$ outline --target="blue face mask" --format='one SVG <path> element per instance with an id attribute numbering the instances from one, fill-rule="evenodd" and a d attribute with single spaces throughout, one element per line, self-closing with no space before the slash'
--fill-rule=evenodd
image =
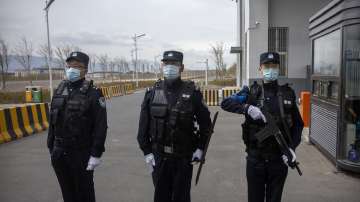
<path id="1" fill-rule="evenodd" d="M 179 77 L 180 75 L 180 68 L 178 66 L 174 65 L 165 65 L 163 68 L 163 74 L 166 80 L 167 79 L 175 79 Z"/>
<path id="2" fill-rule="evenodd" d="M 81 76 L 80 78 L 80 70 L 75 68 L 69 67 L 71 68 L 67 68 L 66 71 L 66 77 L 70 82 L 74 82 L 78 80 L 80 80 Z"/>
<path id="3" fill-rule="evenodd" d="M 265 81 L 274 81 L 278 79 L 279 73 L 279 69 L 277 68 L 264 68 L 263 71 L 263 76 Z"/>

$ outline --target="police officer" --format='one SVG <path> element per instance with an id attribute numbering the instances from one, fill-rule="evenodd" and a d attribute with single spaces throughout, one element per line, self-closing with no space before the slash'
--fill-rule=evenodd
<path id="1" fill-rule="evenodd" d="M 163 53 L 162 66 L 164 80 L 158 80 L 155 84 L 153 88 L 147 90 L 141 108 L 138 135 L 138 143 L 145 156 L 145 160 L 149 167 L 153 177 L 153 182 L 155 186 L 154 202 L 190 202 L 190 192 L 193 166 L 192 164 L 200 160 L 202 156 L 206 140 L 210 132 L 211 120 L 209 111 L 203 100 L 201 92 L 197 89 L 192 81 L 186 81 L 181 79 L 181 73 L 184 69 L 183 60 L 183 53 L 175 51 L 167 51 Z M 196 129 L 194 124 L 195 120 L 199 126 L 199 130 Z"/>
<path id="2" fill-rule="evenodd" d="M 259 70 L 263 77 L 262 85 L 256 82 L 249 88 L 245 86 L 240 92 L 224 100 L 221 104 L 222 110 L 245 115 L 245 121 L 242 125 L 243 131 L 243 139 L 246 146 L 247 158 L 247 163 L 246 172 L 248 184 L 248 202 L 280 202 L 284 185 L 288 172 L 288 163 L 295 162 L 296 159 L 295 150 L 301 141 L 301 135 L 303 127 L 303 122 L 298 110 L 296 103 L 296 96 L 292 88 L 287 85 L 278 85 L 278 81 L 280 59 L 278 53 L 272 52 L 267 52 L 260 55 L 260 66 Z M 263 128 L 267 120 L 261 110 L 265 110 L 273 116 L 282 134 L 286 139 L 290 147 L 291 159 L 283 155 L 278 144 L 273 136 L 260 144 L 257 140 L 254 135 Z M 289 128 L 290 134 L 286 134 L 285 127 Z"/>
<path id="3" fill-rule="evenodd" d="M 100 158 L 104 150 L 104 144 L 106 136 L 107 126 L 107 117 L 105 100 L 100 90 L 94 87 L 92 81 L 85 80 L 85 76 L 87 72 L 89 58 L 85 53 L 79 52 L 72 52 L 66 61 L 67 65 L 66 70 L 66 80 L 63 80 L 55 91 L 51 104 L 50 119 L 50 125 L 48 135 L 47 145 L 51 154 L 51 161 L 61 188 L 64 202 L 95 202 L 95 197 L 93 175 L 93 171 L 101 162 Z"/>

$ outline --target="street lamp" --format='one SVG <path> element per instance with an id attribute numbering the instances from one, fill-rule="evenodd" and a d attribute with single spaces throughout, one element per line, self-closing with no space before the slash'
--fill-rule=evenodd
<path id="1" fill-rule="evenodd" d="M 138 39 L 145 36 L 147 34 L 143 34 L 137 35 L 135 33 L 134 37 L 131 38 L 134 40 L 135 52 L 135 63 L 136 79 L 136 87 L 138 87 L 139 86 L 138 81 L 138 66 L 137 68 L 138 60 L 138 52 L 137 43 L 137 39 Z"/>
<path id="2" fill-rule="evenodd" d="M 135 50 L 131 50 L 131 62 L 134 68 L 132 71 L 132 79 L 133 83 L 135 79 L 135 74 L 134 73 L 136 68 L 134 62 L 134 54 Z"/>
<path id="3" fill-rule="evenodd" d="M 46 14 L 47 33 L 48 50 L 48 54 L 47 61 L 49 72 L 49 76 L 50 94 L 50 99 L 52 98 L 53 94 L 53 90 L 52 73 L 52 69 L 50 63 L 51 65 L 51 49 L 49 31 L 49 25 L 48 14 L 51 4 L 56 0 L 52 0 L 48 1 L 46 0 L 46 8 L 45 6 L 44 10 Z"/>
<path id="4" fill-rule="evenodd" d="M 208 63 L 208 59 L 205 59 L 205 61 L 198 61 L 198 63 L 204 63 L 206 65 L 205 74 L 205 86 L 208 86 L 208 72 L 209 68 Z"/>

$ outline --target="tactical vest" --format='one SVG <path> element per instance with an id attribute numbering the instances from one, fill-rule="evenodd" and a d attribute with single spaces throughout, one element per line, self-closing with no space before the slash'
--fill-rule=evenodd
<path id="1" fill-rule="evenodd" d="M 74 89 L 73 92 L 69 92 L 69 81 L 62 81 L 56 91 L 54 95 L 51 103 L 50 118 L 50 128 L 51 126 L 55 136 L 55 145 L 61 147 L 73 147 L 77 148 L 82 147 L 88 147 L 91 143 L 90 133 L 91 129 L 89 126 L 90 121 L 87 114 L 90 106 L 90 101 L 88 97 L 88 93 L 93 84 L 92 81 L 84 80 L 81 87 L 78 89 Z"/>
<path id="2" fill-rule="evenodd" d="M 288 87 L 288 83 L 282 86 L 278 86 L 276 94 L 270 96 L 268 92 L 264 92 L 263 86 L 258 84 L 255 82 L 250 88 L 250 92 L 249 96 L 247 100 L 247 104 L 259 107 L 260 109 L 267 110 L 273 117 L 277 123 L 278 126 L 284 135 L 284 123 L 286 128 L 291 128 L 293 124 L 291 113 L 293 108 L 296 103 L 294 103 L 295 98 L 292 90 Z M 243 140 L 247 147 L 247 151 L 252 150 L 256 150 L 262 153 L 267 153 L 271 154 L 280 152 L 278 145 L 274 137 L 266 139 L 262 144 L 258 143 L 254 135 L 261 130 L 264 126 L 263 120 L 255 120 L 251 119 L 247 114 L 246 116 L 246 121 L 242 124 L 243 132 Z M 289 136 L 288 138 L 285 134 L 284 137 L 289 141 Z M 283 115 L 281 115 L 281 110 L 283 110 Z M 270 100 L 271 98 L 277 100 Z"/>
<path id="3" fill-rule="evenodd" d="M 195 89 L 194 83 L 192 82 L 183 81 L 177 95 L 176 103 L 174 104 L 169 103 L 166 94 L 164 87 L 164 81 L 158 81 L 153 88 L 153 96 L 150 105 L 150 114 L 151 118 L 150 129 L 152 146 L 154 151 L 160 154 L 172 157 L 182 157 L 191 155 L 194 149 L 197 138 L 194 132 L 195 131 L 194 124 L 194 113 L 192 101 L 192 96 Z"/>

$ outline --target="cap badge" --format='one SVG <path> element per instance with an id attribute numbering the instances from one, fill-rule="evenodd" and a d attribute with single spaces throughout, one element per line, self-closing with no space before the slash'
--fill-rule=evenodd
<path id="1" fill-rule="evenodd" d="M 174 56 L 173 53 L 168 53 L 169 58 L 170 57 L 173 57 Z"/>
<path id="2" fill-rule="evenodd" d="M 274 58 L 273 54 L 269 54 L 268 57 L 268 59 L 274 59 Z"/>
<path id="3" fill-rule="evenodd" d="M 190 95 L 188 94 L 182 94 L 182 97 L 185 98 L 190 98 Z"/>
<path id="4" fill-rule="evenodd" d="M 77 53 L 76 52 L 72 54 L 73 57 L 77 57 Z"/>

